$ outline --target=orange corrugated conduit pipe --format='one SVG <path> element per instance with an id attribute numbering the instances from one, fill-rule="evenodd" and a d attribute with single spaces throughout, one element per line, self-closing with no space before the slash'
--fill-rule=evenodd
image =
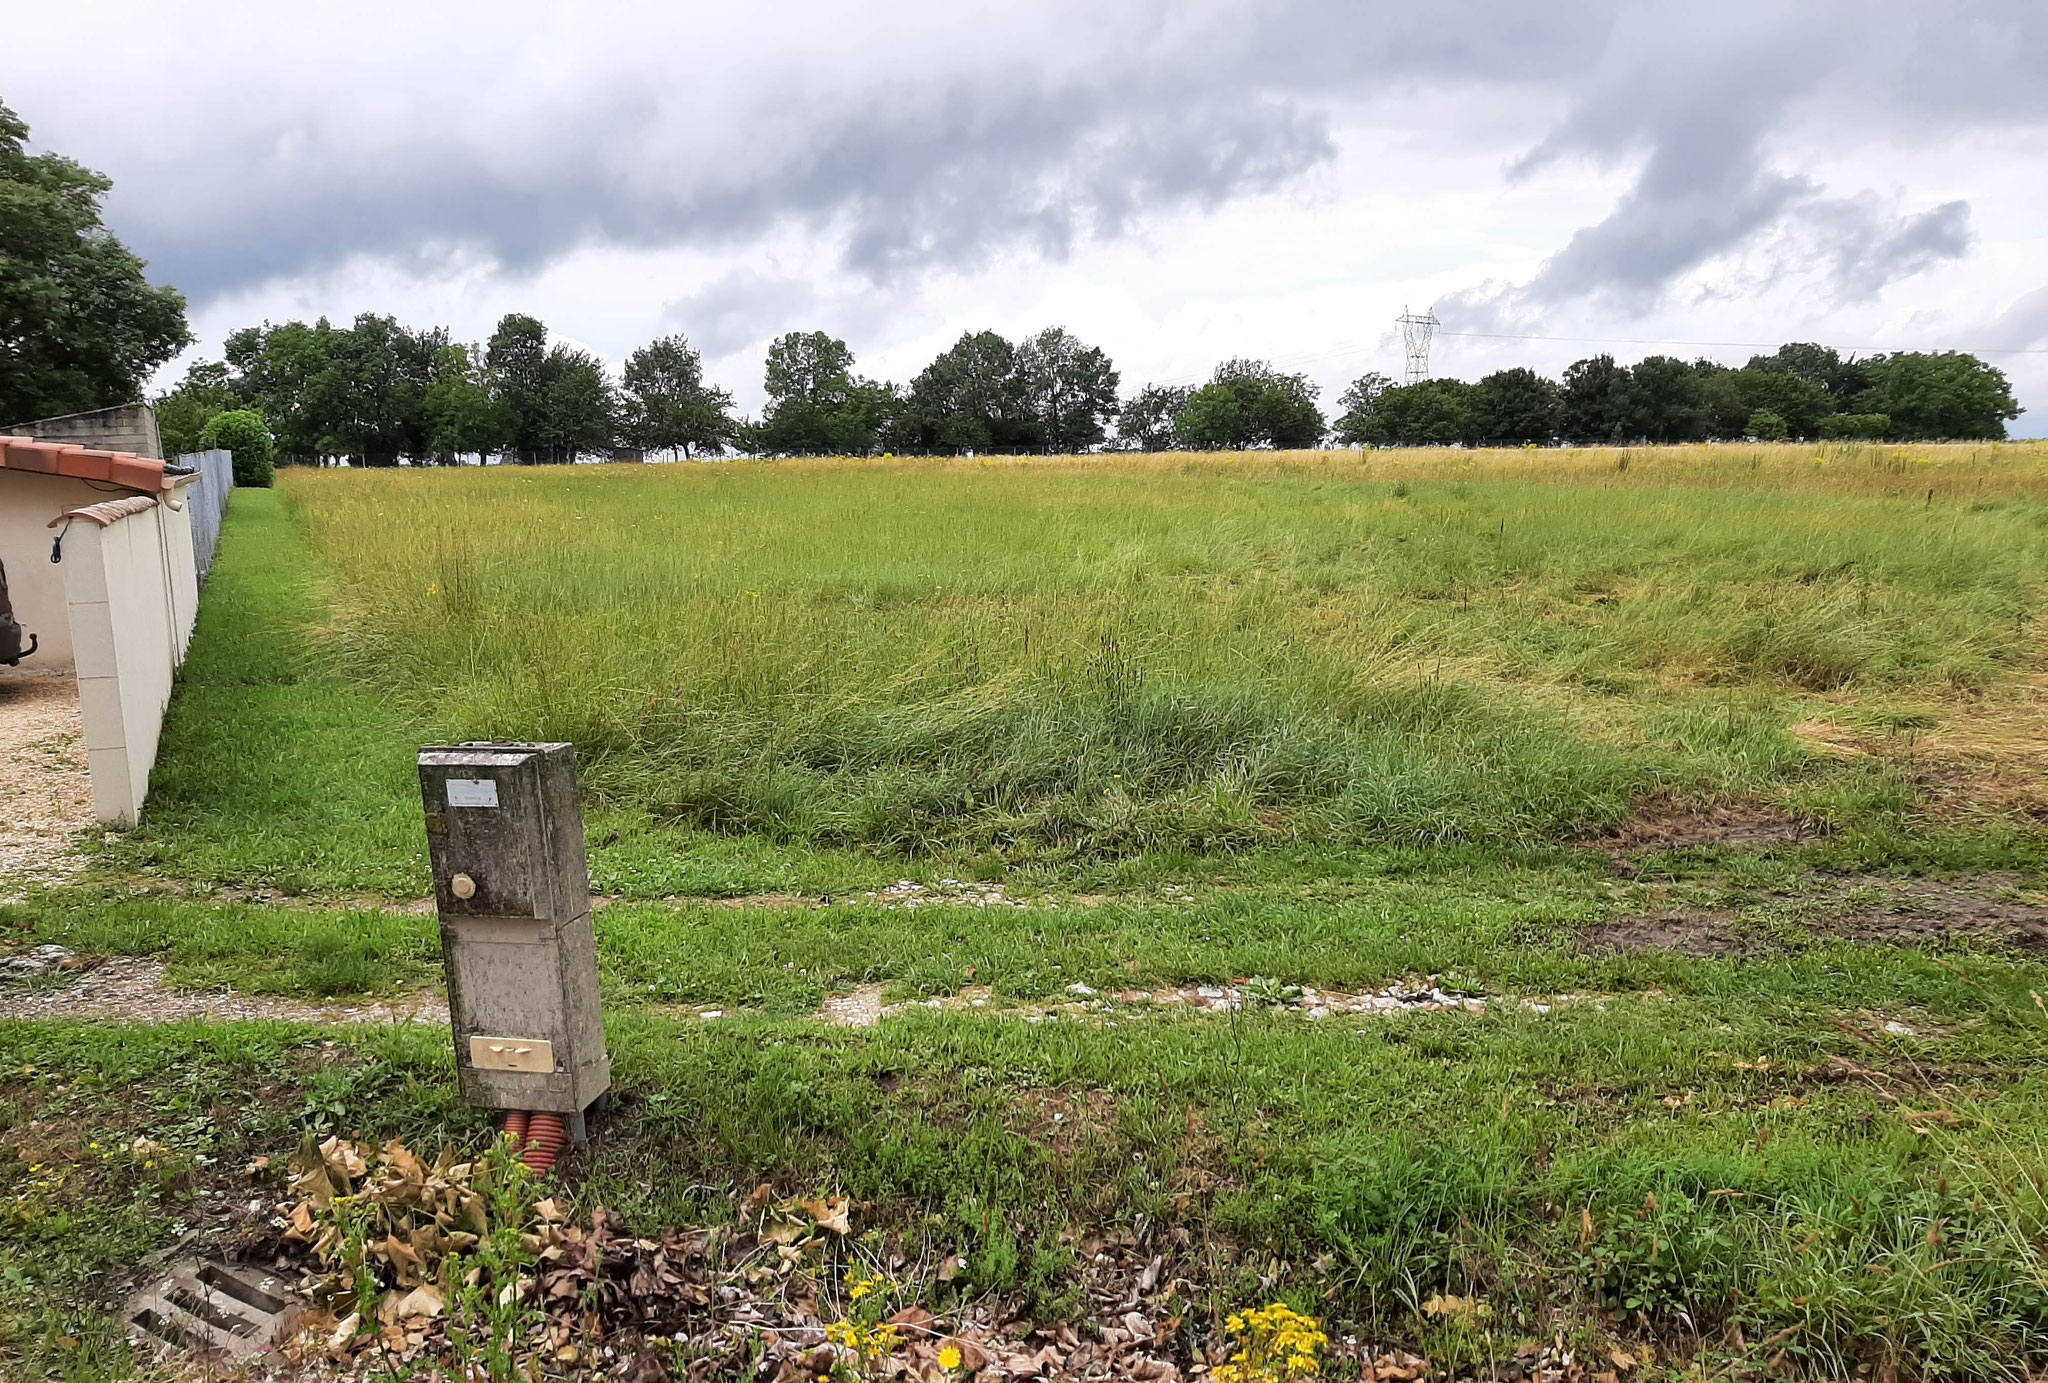
<path id="1" fill-rule="evenodd" d="M 568 1142 L 565 1117 L 559 1113 L 538 1111 L 529 1116 L 522 1159 L 526 1166 L 536 1174 L 544 1174 L 552 1168 L 560 1151 Z"/>
<path id="2" fill-rule="evenodd" d="M 511 1137 L 514 1150 L 529 1169 L 537 1174 L 544 1174 L 551 1169 L 568 1140 L 566 1118 L 557 1112 L 500 1111 L 498 1126 L 500 1133 Z"/>

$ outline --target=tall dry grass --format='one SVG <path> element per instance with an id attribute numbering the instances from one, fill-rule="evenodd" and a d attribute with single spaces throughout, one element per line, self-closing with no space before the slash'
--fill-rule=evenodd
<path id="1" fill-rule="evenodd" d="M 1617 819 L 1632 795 L 1661 784 L 1765 789 L 1811 771 L 1782 729 L 1806 701 L 1951 706 L 2033 664 L 2048 497 L 2048 446 L 1798 446 L 822 461 L 635 467 L 288 473 L 283 492 L 329 577 L 335 651 L 450 734 L 573 739 L 601 795 L 695 824 L 906 849 L 987 845 L 1015 851 L 1233 846 L 1282 834 L 1342 841 L 1540 841 Z"/>

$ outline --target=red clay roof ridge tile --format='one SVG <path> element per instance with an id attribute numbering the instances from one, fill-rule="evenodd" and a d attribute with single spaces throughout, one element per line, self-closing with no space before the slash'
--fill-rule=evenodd
<path id="1" fill-rule="evenodd" d="M 150 495 L 174 487 L 181 477 L 166 474 L 165 461 L 126 452 L 97 450 L 74 444 L 39 441 L 30 437 L 0 436 L 0 468 L 32 473 L 51 474 L 118 485 Z"/>

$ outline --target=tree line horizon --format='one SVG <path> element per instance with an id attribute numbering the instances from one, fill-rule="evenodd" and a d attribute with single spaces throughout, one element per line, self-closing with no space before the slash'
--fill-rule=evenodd
<path id="1" fill-rule="evenodd" d="M 701 353 L 682 334 L 663 336 L 632 352 L 617 379 L 595 353 L 554 339 L 534 316 L 508 312 L 484 344 L 457 343 L 443 326 L 413 331 L 389 316 L 366 313 L 344 328 L 322 319 L 245 328 L 228 336 L 221 361 L 200 362 L 155 402 L 167 450 L 192 449 L 217 415 L 241 410 L 261 416 L 284 463 L 452 464 L 469 455 L 539 465 L 632 451 L 678 455 L 1073 454 L 1102 451 L 1302 449 L 1325 446 L 1628 444 L 1742 440 L 1995 440 L 2020 412 L 2003 372 L 1966 352 L 1903 352 L 1855 359 L 1818 343 L 1790 343 L 1738 366 L 1654 354 L 1628 366 L 1605 352 L 1575 362 L 1554 379 L 1523 366 L 1497 370 L 1474 382 L 1445 377 L 1404 385 L 1374 371 L 1355 378 L 1325 417 L 1315 382 L 1248 357 L 1227 360 L 1200 386 L 1147 385 L 1126 397 L 1110 357 L 1057 326 L 1012 342 L 995 331 L 968 331 L 905 385 L 861 376 L 848 343 L 823 331 L 793 331 L 774 338 L 764 359 L 765 406 L 757 419 L 736 414 L 731 392 L 705 380 Z"/>

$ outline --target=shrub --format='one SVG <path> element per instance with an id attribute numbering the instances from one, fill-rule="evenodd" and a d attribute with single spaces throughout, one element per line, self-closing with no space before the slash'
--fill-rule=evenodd
<path id="1" fill-rule="evenodd" d="M 1789 429 L 1786 420 L 1776 412 L 1768 410 L 1759 410 L 1751 414 L 1747 427 L 1748 434 L 1756 440 L 1766 442 L 1783 441 L 1789 436 Z"/>
<path id="2" fill-rule="evenodd" d="M 233 452 L 233 475 L 236 486 L 270 487 L 274 481 L 275 442 L 261 413 L 250 410 L 230 410 L 215 415 L 206 425 L 200 435 L 201 449 L 225 448 Z"/>

